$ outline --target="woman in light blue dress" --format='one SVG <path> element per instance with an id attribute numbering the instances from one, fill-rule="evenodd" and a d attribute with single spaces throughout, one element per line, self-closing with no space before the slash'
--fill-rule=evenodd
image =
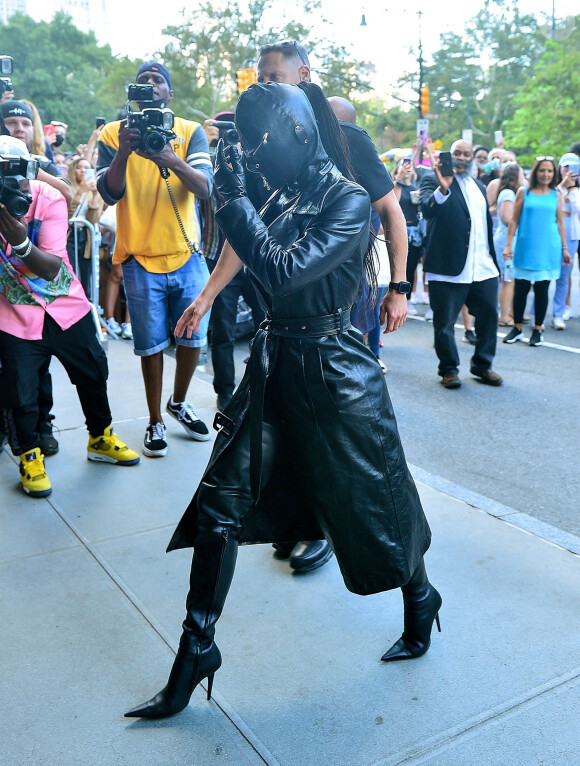
<path id="1" fill-rule="evenodd" d="M 555 188 L 557 181 L 556 167 L 552 157 L 539 157 L 532 168 L 528 188 L 520 188 L 516 194 L 513 215 L 508 227 L 506 243 L 503 253 L 505 259 L 513 257 L 515 285 L 514 292 L 514 327 L 504 339 L 504 343 L 512 343 L 523 339 L 523 318 L 527 296 L 533 283 L 535 302 L 535 322 L 529 342 L 530 346 L 543 345 L 543 324 L 548 304 L 548 290 L 551 281 L 559 278 L 562 262 L 569 263 L 571 259 L 567 246 L 560 198 Z M 515 253 L 512 248 L 512 241 L 517 227 L 518 233 Z"/>

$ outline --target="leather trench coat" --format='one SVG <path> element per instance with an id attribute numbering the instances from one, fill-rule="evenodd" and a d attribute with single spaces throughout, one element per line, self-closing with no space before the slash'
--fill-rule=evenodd
<path id="1" fill-rule="evenodd" d="M 330 161 L 309 170 L 308 182 L 295 194 L 288 190 L 273 197 L 258 215 L 247 198 L 232 201 L 217 213 L 221 228 L 249 271 L 268 316 L 278 323 L 283 319 L 298 331 L 288 338 L 271 332 L 267 319 L 254 340 L 250 360 L 243 378 L 224 414 L 215 416 L 219 430 L 205 476 L 229 450 L 236 450 L 241 428 L 248 423 L 258 400 L 267 421 L 275 424 L 278 436 L 273 465 L 261 492 L 241 518 L 239 544 L 327 539 L 332 546 L 347 588 L 362 596 L 405 585 L 430 544 L 430 531 L 413 481 L 408 470 L 384 376 L 358 331 L 352 328 L 326 335 L 300 336 L 300 328 L 310 326 L 307 319 L 347 313 L 358 292 L 369 235 L 370 200 L 363 188 L 343 178 Z M 173 535 L 168 550 L 193 546 L 197 529 L 197 492 Z M 264 373 L 260 388 L 259 369 Z"/>

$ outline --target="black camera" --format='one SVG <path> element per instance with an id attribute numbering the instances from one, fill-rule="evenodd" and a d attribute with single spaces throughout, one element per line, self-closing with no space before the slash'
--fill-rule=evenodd
<path id="1" fill-rule="evenodd" d="M 38 174 L 39 164 L 37 160 L 29 159 L 18 156 L 2 156 L 0 160 L 0 201 L 13 217 L 23 217 L 27 213 L 32 202 L 31 195 L 20 190 L 19 182 L 24 179 L 34 180 Z"/>
<path id="2" fill-rule="evenodd" d="M 8 91 L 13 92 L 14 90 L 12 82 L 10 78 L 6 77 L 0 77 L 0 96 Z"/>
<path id="3" fill-rule="evenodd" d="M 239 135 L 234 122 L 228 121 L 214 121 L 213 126 L 219 128 L 219 135 L 220 139 L 223 139 L 225 145 L 236 145 L 239 141 Z"/>
<path id="4" fill-rule="evenodd" d="M 172 130 L 174 123 L 174 112 L 168 108 L 147 107 L 137 112 L 130 111 L 129 102 L 134 100 L 141 105 L 154 102 L 153 95 L 153 86 L 129 84 L 128 89 L 127 120 L 128 127 L 140 129 L 141 139 L 139 147 L 142 151 L 152 154 L 161 152 L 170 141 L 176 138 L 176 134 Z"/>

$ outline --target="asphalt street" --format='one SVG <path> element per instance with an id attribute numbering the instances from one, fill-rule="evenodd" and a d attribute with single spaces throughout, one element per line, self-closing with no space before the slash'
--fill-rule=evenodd
<path id="1" fill-rule="evenodd" d="M 580 317 L 569 320 L 565 332 L 550 328 L 551 307 L 550 303 L 544 336 L 545 346 L 533 347 L 521 342 L 511 345 L 500 342 L 508 330 L 500 328 L 494 369 L 504 377 L 504 384 L 497 388 L 484 385 L 469 374 L 469 361 L 474 349 L 462 341 L 463 329 L 457 324 L 456 337 L 460 354 L 462 387 L 456 390 L 444 390 L 437 374 L 437 360 L 433 347 L 433 325 L 422 318 L 428 306 L 418 305 L 419 316 L 408 320 L 398 332 L 383 336 L 382 359 L 388 367 L 387 380 L 408 462 L 424 470 L 575 535 L 580 535 L 578 500 L 580 493 L 580 473 L 576 452 L 580 430 Z M 239 380 L 243 371 L 243 361 L 248 353 L 247 339 L 237 343 L 236 362 Z M 579 315 L 578 268 L 574 267 L 573 305 Z M 208 362 L 207 372 L 197 371 L 197 375 L 211 382 L 211 366 Z M 526 325 L 524 337 L 529 338 L 531 325 Z"/>

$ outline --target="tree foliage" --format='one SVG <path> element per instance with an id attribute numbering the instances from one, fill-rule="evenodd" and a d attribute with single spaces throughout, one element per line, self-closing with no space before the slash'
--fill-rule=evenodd
<path id="1" fill-rule="evenodd" d="M 67 15 L 58 12 L 51 22 L 36 22 L 28 16 L 19 14 L 12 16 L 8 24 L 0 26 L 0 52 L 14 58 L 14 73 L 12 77 L 16 98 L 24 98 L 33 102 L 39 110 L 44 121 L 61 120 L 69 124 L 67 141 L 63 148 L 71 150 L 87 140 L 94 127 L 95 117 L 102 116 L 108 120 L 115 119 L 119 108 L 125 101 L 125 82 L 134 77 L 140 62 L 114 57 L 108 45 L 99 46 L 93 33 L 87 34 L 77 29 Z"/>
<path id="2" fill-rule="evenodd" d="M 432 55 L 432 62 L 424 68 L 424 83 L 430 87 L 431 112 L 435 117 L 431 133 L 437 132 L 446 146 L 460 136 L 463 129 L 469 127 L 473 130 L 474 142 L 493 146 L 494 131 L 501 129 L 515 111 L 513 95 L 524 87 L 545 50 L 546 40 L 534 15 L 520 13 L 517 0 L 486 0 L 484 7 L 467 23 L 463 34 L 447 33 L 441 35 L 441 47 Z M 413 81 L 412 77 L 407 76 L 402 79 L 403 85 Z"/>
<path id="3" fill-rule="evenodd" d="M 566 152 L 571 143 L 580 140 L 580 16 L 576 16 L 574 33 L 567 39 L 559 43 L 548 42 L 547 49 L 536 66 L 532 75 L 513 98 L 514 113 L 506 125 L 506 130 L 523 161 L 531 164 L 537 155 L 551 155 L 556 157 Z"/>
<path id="4" fill-rule="evenodd" d="M 172 39 L 160 54 L 163 61 L 172 73 L 175 95 L 172 106 L 180 115 L 198 120 L 210 117 L 220 111 L 234 108 L 238 98 L 236 88 L 236 71 L 247 65 L 255 65 L 257 52 L 262 45 L 281 40 L 293 39 L 299 41 L 310 51 L 315 50 L 320 64 L 322 88 L 328 87 L 333 94 L 348 97 L 357 89 L 352 79 L 360 69 L 359 62 L 349 61 L 346 49 L 323 39 L 313 38 L 309 22 L 319 18 L 320 4 L 317 0 L 302 0 L 296 13 L 303 21 L 294 21 L 280 25 L 269 24 L 274 4 L 273 0 L 250 0 L 248 4 L 235 1 L 226 3 L 206 2 L 197 7 L 195 12 L 185 13 L 181 24 L 168 27 L 163 32 Z"/>

